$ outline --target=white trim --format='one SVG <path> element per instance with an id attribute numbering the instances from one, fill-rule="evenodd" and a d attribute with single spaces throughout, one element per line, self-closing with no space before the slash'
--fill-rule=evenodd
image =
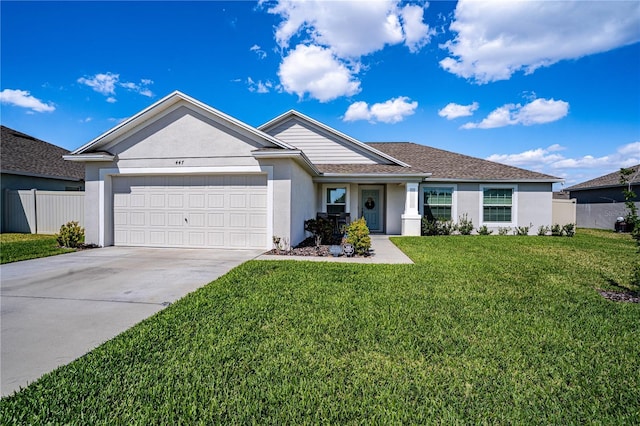
<path id="1" fill-rule="evenodd" d="M 272 245 L 273 226 L 274 214 L 273 210 L 274 202 L 273 173 L 273 166 L 219 166 L 215 167 L 178 167 L 156 168 L 109 168 L 99 169 L 99 245 L 104 247 L 107 240 L 106 229 L 106 220 L 113 221 L 113 208 L 111 201 L 111 196 L 112 192 L 111 185 L 113 175 L 114 176 L 159 175 L 234 174 L 266 174 L 267 178 L 267 241 L 265 241 L 265 248 L 269 249 Z M 112 225 L 111 233 L 113 234 L 114 230 Z"/>
<path id="2" fill-rule="evenodd" d="M 351 183 L 341 182 L 342 183 L 328 184 L 322 184 L 322 211 L 327 213 L 327 197 L 326 190 L 329 188 L 340 188 L 344 187 L 346 191 L 346 198 L 345 213 L 350 213 L 350 189 Z"/>
<path id="3" fill-rule="evenodd" d="M 99 162 L 110 161 L 114 160 L 115 156 L 107 153 L 84 153 L 86 154 L 70 155 L 63 155 L 63 159 L 67 161 L 82 162 Z"/>
<path id="4" fill-rule="evenodd" d="M 435 183 L 426 183 L 421 185 L 419 193 L 419 211 L 421 216 L 424 216 L 424 188 L 452 188 L 452 192 L 451 219 L 454 223 L 457 223 L 459 218 L 458 215 L 458 186 L 454 183 L 450 183 L 446 182 L 441 184 Z"/>
<path id="5" fill-rule="evenodd" d="M 518 185 L 516 184 L 507 185 L 491 184 L 481 184 L 479 187 L 479 221 L 481 226 L 485 225 L 488 227 L 518 227 Z M 484 189 L 512 189 L 512 199 L 511 222 L 488 222 L 484 221 Z"/>

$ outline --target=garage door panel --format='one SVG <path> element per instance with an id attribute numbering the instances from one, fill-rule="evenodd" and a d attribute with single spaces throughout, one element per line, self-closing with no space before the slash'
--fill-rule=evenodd
<path id="1" fill-rule="evenodd" d="M 112 181 L 114 213 L 114 241 L 116 245 L 141 245 L 145 246 L 263 248 L 267 245 L 267 181 L 265 175 L 199 175 L 195 176 L 152 176 L 114 177 Z"/>

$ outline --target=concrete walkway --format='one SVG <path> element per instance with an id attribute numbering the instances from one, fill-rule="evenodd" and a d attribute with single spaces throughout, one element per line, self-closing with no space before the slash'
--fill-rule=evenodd
<path id="1" fill-rule="evenodd" d="M 344 256 L 336 257 L 300 256 L 264 255 L 257 258 L 259 260 L 299 260 L 308 261 L 331 262 L 359 263 L 368 264 L 413 264 L 413 261 L 407 256 L 390 241 L 388 235 L 375 235 L 371 235 L 372 249 L 372 255 L 367 257 L 348 257 Z"/>
<path id="2" fill-rule="evenodd" d="M 263 250 L 162 249 L 158 248 L 106 247 L 44 258 L 0 265 L 0 318 L 1 324 L 0 347 L 0 371 L 1 395 L 6 396 L 60 366 L 68 363 L 159 311 L 178 299 L 212 281 L 244 262 L 260 255 Z"/>

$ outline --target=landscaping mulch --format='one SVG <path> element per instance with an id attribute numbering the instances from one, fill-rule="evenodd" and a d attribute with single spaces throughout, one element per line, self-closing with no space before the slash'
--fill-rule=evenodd
<path id="1" fill-rule="evenodd" d="M 618 302 L 640 303 L 640 293 L 636 292 L 630 292 L 632 291 L 624 292 L 608 291 L 606 290 L 598 289 L 599 294 L 606 299 Z"/>

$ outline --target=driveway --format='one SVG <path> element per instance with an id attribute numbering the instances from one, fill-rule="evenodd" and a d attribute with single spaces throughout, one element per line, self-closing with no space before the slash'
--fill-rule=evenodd
<path id="1" fill-rule="evenodd" d="M 108 247 L 8 264 L 0 266 L 0 311 L 1 333 L 0 376 L 2 397 L 8 395 L 32 382 L 44 374 L 79 357 L 189 293 L 219 277 L 240 264 L 261 254 L 262 250 L 168 249 L 159 248 Z"/>

